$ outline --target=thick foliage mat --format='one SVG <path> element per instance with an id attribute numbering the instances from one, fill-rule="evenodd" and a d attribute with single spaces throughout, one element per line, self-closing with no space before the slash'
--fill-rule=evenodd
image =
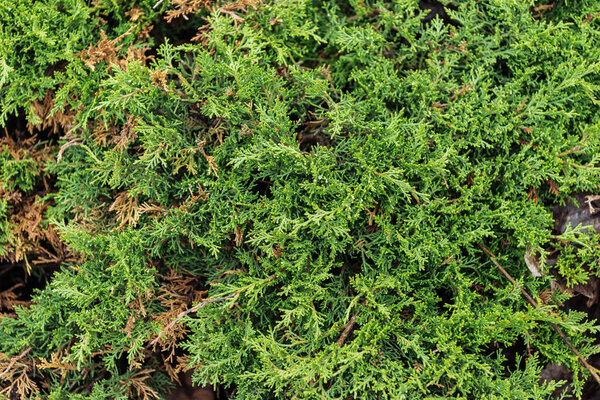
<path id="1" fill-rule="evenodd" d="M 0 389 L 8 398 L 88 399 L 163 398 L 187 368 L 197 384 L 215 386 L 221 399 L 544 399 L 565 390 L 577 398 L 596 387 L 585 383 L 589 374 L 551 325 L 559 326 L 583 357 L 594 356 L 599 328 L 592 313 L 599 295 L 589 292 L 600 273 L 598 235 L 575 224 L 555 224 L 554 205 L 568 209 L 574 194 L 600 195 L 600 2 L 589 0 L 544 2 L 506 0 L 382 1 L 291 0 L 285 1 L 139 0 L 0 0 L 0 124 L 6 127 L 0 149 L 0 273 L 13 276 L 0 293 Z M 539 305 L 532 308 L 479 247 L 483 244 Z M 551 362 L 565 366 L 570 382 L 566 387 L 546 366 Z M 581 204 L 595 214 L 594 195 Z M 571 304 L 578 296 L 589 302 L 578 310 Z"/>

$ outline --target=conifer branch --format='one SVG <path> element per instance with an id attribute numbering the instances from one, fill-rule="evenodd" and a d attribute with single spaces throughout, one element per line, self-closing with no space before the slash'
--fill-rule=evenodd
<path id="1" fill-rule="evenodd" d="M 502 267 L 496 259 L 496 256 L 486 247 L 483 244 L 479 243 L 479 247 L 483 250 L 493 263 L 500 271 L 514 286 L 518 288 L 523 296 L 531 305 L 535 309 L 539 308 L 536 300 L 532 298 L 530 294 L 516 282 L 512 276 Z M 596 382 L 600 385 L 600 377 L 597 373 L 595 368 L 589 364 L 581 354 L 574 346 L 567 337 L 562 330 L 557 324 L 550 322 L 550 324 L 569 348 L 577 357 L 581 365 L 585 367 L 590 373 Z"/>

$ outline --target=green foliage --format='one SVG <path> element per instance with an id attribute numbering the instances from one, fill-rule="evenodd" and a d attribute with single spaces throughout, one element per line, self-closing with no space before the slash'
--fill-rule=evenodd
<path id="1" fill-rule="evenodd" d="M 120 35 L 133 26 L 139 29 L 156 19 L 156 12 L 151 10 L 152 0 L 144 0 L 123 2 L 107 1 L 97 1 L 92 8 L 88 0 L 44 0 L 38 1 L 16 0 L 0 2 L 0 123 L 4 124 L 10 115 L 18 113 L 19 108 L 24 108 L 29 121 L 35 124 L 42 122 L 31 105 L 33 100 L 41 100 L 48 91 L 57 89 L 60 84 L 64 84 L 61 71 L 66 65 L 72 67 L 80 61 L 80 53 L 100 40 L 100 32 L 105 30 L 111 39 Z M 133 7 L 141 8 L 141 15 L 133 24 L 124 14 Z M 109 27 L 105 18 L 114 18 L 119 23 Z M 130 36 L 128 41 L 132 43 L 135 37 Z M 127 50 L 127 42 L 123 50 Z"/>
<path id="2" fill-rule="evenodd" d="M 34 304 L 0 323 L 0 351 L 13 357 L 31 346 L 30 362 L 55 358 L 54 368 L 39 369 L 32 378 L 49 383 L 38 391 L 49 398 L 100 398 L 153 397 L 139 387 L 164 395 L 170 344 L 184 354 L 197 382 L 236 389 L 234 399 L 377 399 L 428 398 L 545 399 L 559 383 L 538 384 L 540 371 L 548 361 L 564 363 L 575 372 L 573 386 L 579 395 L 587 374 L 549 323 L 559 325 L 585 357 L 597 352 L 593 336 L 600 329 L 582 313 L 561 311 L 562 294 L 533 310 L 480 250 L 479 242 L 489 247 L 513 277 L 537 297 L 550 286 L 551 276 L 533 278 L 522 260 L 526 247 L 543 248 L 553 245 L 551 204 L 568 200 L 570 193 L 597 190 L 600 176 L 600 121 L 598 115 L 600 40 L 597 18 L 584 22 L 585 15 L 563 21 L 574 9 L 533 17 L 528 1 L 455 1 L 447 20 L 421 21 L 430 11 L 420 9 L 417 1 L 369 2 L 298 1 L 243 6 L 222 2 L 198 11 L 208 24 L 202 44 L 163 42 L 152 61 L 134 59 L 88 65 L 72 53 L 32 62 L 28 68 L 10 67 L 20 76 L 38 76 L 57 59 L 69 60 L 64 72 L 30 92 L 8 83 L 3 115 L 23 106 L 59 83 L 55 111 L 65 107 L 76 111 L 70 136 L 63 139 L 60 159 L 47 165 L 57 182 L 49 219 L 61 227 L 63 238 L 84 261 L 67 264 L 34 299 Z M 565 242 L 556 269 L 571 286 L 598 274 L 597 234 L 568 231 L 560 237 Z M 217 300 L 178 320 L 188 334 L 166 327 L 183 308 L 192 306 L 192 297 L 171 308 L 178 295 L 166 290 L 168 273 L 199 278 L 200 285 L 186 292 Z M 90 24 L 70 28 L 73 15 L 92 15 L 82 2 L 54 20 L 53 32 L 74 31 L 73 42 L 56 42 L 61 53 L 100 41 Z M 184 23 L 195 32 L 199 23 L 195 16 Z M 99 2 L 116 15 L 126 9 Z M 21 45 L 33 45 L 33 36 L 24 36 Z M 120 39 L 134 44 L 133 32 Z M 36 7 L 31 18 L 44 18 Z"/>
<path id="3" fill-rule="evenodd" d="M 559 251 L 559 255 L 556 264 L 553 268 L 557 270 L 560 275 L 565 278 L 568 286 L 584 284 L 589 280 L 590 274 L 598 277 L 600 270 L 600 247 L 598 243 L 600 236 L 588 227 L 586 228 L 580 225 L 576 227 L 569 226 L 558 238 L 558 242 L 554 243 L 554 248 Z"/>
<path id="4" fill-rule="evenodd" d="M 36 161 L 25 152 L 22 159 L 17 159 L 12 156 L 6 148 L 0 154 L 0 181 L 4 190 L 11 191 L 18 189 L 26 192 L 32 189 L 38 177 L 38 166 Z"/>
<path id="5" fill-rule="evenodd" d="M 10 241 L 11 243 L 12 234 L 12 230 L 8 220 L 8 209 L 7 200 L 3 198 L 4 199 L 0 199 L 0 256 L 5 256 L 8 252 L 7 246 Z"/>

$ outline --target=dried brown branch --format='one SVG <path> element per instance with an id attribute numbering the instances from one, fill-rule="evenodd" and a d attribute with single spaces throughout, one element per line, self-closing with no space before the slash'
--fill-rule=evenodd
<path id="1" fill-rule="evenodd" d="M 165 327 L 159 334 L 150 344 L 155 346 L 162 337 L 166 333 L 176 324 L 183 318 L 191 313 L 195 312 L 207 305 L 214 302 L 222 301 L 235 296 L 238 292 L 235 292 L 225 296 L 217 298 L 213 298 L 205 300 L 198 304 L 182 312 Z"/>
<path id="2" fill-rule="evenodd" d="M 5 370 L 0 374 L 0 378 L 1 377 L 8 373 L 15 363 L 29 353 L 32 349 L 32 347 L 29 347 L 22 352 L 17 356 L 12 358 L 11 362 L 9 364 Z"/>
<path id="3" fill-rule="evenodd" d="M 360 312 L 356 312 L 350 319 L 346 325 L 344 330 L 337 341 L 337 345 L 342 345 L 354 327 L 356 322 L 356 318 L 359 316 Z"/>
<path id="4" fill-rule="evenodd" d="M 523 296 L 531 305 L 534 309 L 539 307 L 537 301 L 530 296 L 528 292 L 519 285 L 512 277 L 498 262 L 495 255 L 486 247 L 483 244 L 479 243 L 479 247 L 483 250 L 493 263 L 500 271 L 515 287 L 519 289 Z M 596 382 L 600 385 L 600 377 L 594 367 L 590 365 L 569 340 L 559 326 L 554 323 L 549 323 L 569 348 L 577 357 L 581 365 L 585 367 L 590 373 Z"/>
<path id="5" fill-rule="evenodd" d="M 337 342 L 338 345 L 342 345 L 346 339 L 352 331 L 356 323 L 356 320 L 360 313 L 360 311 L 358 311 L 352 316 L 346 325 L 342 333 L 338 339 Z M 360 303 L 364 306 L 366 303 L 366 299 L 365 299 Z"/>

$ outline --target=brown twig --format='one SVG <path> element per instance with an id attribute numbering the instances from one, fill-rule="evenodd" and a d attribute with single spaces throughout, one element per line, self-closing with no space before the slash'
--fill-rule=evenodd
<path id="1" fill-rule="evenodd" d="M 155 345 L 161 338 L 167 332 L 177 323 L 184 317 L 189 314 L 197 311 L 207 305 L 214 302 L 222 301 L 235 296 L 238 292 L 235 292 L 225 296 L 217 298 L 213 298 L 205 300 L 195 306 L 192 307 L 185 311 L 183 311 L 164 328 L 159 334 L 151 343 L 151 345 Z"/>
<path id="2" fill-rule="evenodd" d="M 537 301 L 530 296 L 528 292 L 519 285 L 512 277 L 498 262 L 495 255 L 486 247 L 483 244 L 479 243 L 479 247 L 485 252 L 492 262 L 513 285 L 519 289 L 523 296 L 531 305 L 534 309 L 539 307 Z M 577 357 L 582 366 L 584 366 L 590 373 L 596 382 L 600 385 L 600 377 L 597 373 L 595 368 L 589 364 L 574 346 L 557 324 L 551 322 L 550 324 L 569 348 Z"/>
<path id="3" fill-rule="evenodd" d="M 57 163 L 61 161 L 63 153 L 67 148 L 78 145 L 82 144 L 82 142 L 80 138 L 74 138 L 67 142 L 62 145 L 59 150 L 56 161 Z"/>
<path id="4" fill-rule="evenodd" d="M 341 346 L 344 342 L 345 340 L 352 330 L 356 322 L 356 319 L 360 313 L 361 312 L 356 312 L 350 319 L 346 325 L 344 330 L 337 341 L 337 344 Z"/>
<path id="5" fill-rule="evenodd" d="M 345 326 L 344 330 L 340 336 L 337 341 L 337 344 L 341 346 L 349 335 L 353 329 L 356 323 L 356 320 L 360 313 L 360 310 L 353 315 Z M 366 299 L 365 299 L 360 303 L 364 306 L 366 303 Z"/>

